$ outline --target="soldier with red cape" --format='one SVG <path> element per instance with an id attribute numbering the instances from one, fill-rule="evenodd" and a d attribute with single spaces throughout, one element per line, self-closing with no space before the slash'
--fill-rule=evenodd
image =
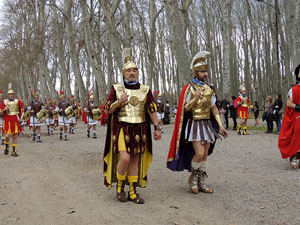
<path id="1" fill-rule="evenodd" d="M 283 119 L 282 125 L 279 136 L 278 145 L 283 159 L 284 158 L 290 158 L 290 166 L 294 169 L 300 166 L 298 161 L 300 157 L 299 150 L 300 152 L 300 93 L 300 75 L 299 71 L 300 69 L 300 65 L 298 65 L 295 70 L 295 74 L 297 83 L 294 87 L 289 90 L 288 95 L 285 113 Z"/>
<path id="2" fill-rule="evenodd" d="M 168 156 L 167 165 L 168 168 L 173 171 L 181 171 L 186 169 L 192 172 L 189 178 L 189 186 L 192 193 L 198 193 L 199 191 L 207 193 L 213 193 L 212 189 L 207 187 L 205 183 L 205 179 L 207 176 L 206 170 L 207 162 L 207 156 L 212 153 L 216 139 L 220 137 L 219 132 L 227 138 L 228 134 L 222 124 L 218 109 L 216 106 L 216 98 L 215 93 L 211 86 L 206 83 L 208 66 L 206 61 L 206 57 L 210 53 L 206 51 L 201 51 L 194 56 L 191 65 L 191 69 L 195 75 L 192 83 L 184 86 L 180 96 L 173 135 Z"/>

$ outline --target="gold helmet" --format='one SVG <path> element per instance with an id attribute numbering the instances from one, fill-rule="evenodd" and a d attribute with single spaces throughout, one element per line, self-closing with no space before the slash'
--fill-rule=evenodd
<path id="1" fill-rule="evenodd" d="M 208 70 L 207 58 L 206 57 L 211 54 L 207 51 L 200 51 L 194 56 L 190 66 L 190 69 L 194 72 L 204 70 Z"/>
<path id="2" fill-rule="evenodd" d="M 246 88 L 243 86 L 240 87 L 240 92 L 245 91 L 246 91 Z"/>
<path id="3" fill-rule="evenodd" d="M 162 93 L 160 91 L 157 96 L 158 97 L 162 97 Z"/>
<path id="4" fill-rule="evenodd" d="M 130 48 L 124 48 L 122 52 L 122 58 L 124 61 L 124 65 L 122 69 L 123 77 L 124 75 L 124 74 L 126 70 L 134 68 L 137 69 L 137 65 L 133 62 L 131 60 Z"/>
<path id="5" fill-rule="evenodd" d="M 7 93 L 8 94 L 14 94 L 14 93 L 13 89 L 9 89 Z"/>
<path id="6" fill-rule="evenodd" d="M 92 95 L 90 95 L 89 99 L 94 99 L 94 96 Z"/>

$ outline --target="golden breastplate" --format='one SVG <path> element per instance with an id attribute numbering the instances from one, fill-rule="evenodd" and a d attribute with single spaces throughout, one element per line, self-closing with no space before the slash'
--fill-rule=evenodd
<path id="1" fill-rule="evenodd" d="M 5 101 L 5 104 L 9 109 L 7 113 L 7 115 L 16 115 L 20 112 L 19 111 L 18 99 L 13 100 L 15 101 L 9 101 L 7 98 Z"/>
<path id="2" fill-rule="evenodd" d="M 194 87 L 201 90 L 201 94 L 199 99 L 198 101 L 192 109 L 193 120 L 210 119 L 211 105 L 211 100 L 213 92 L 211 88 L 207 85 L 205 84 L 204 86 L 194 85 Z M 191 98 L 194 98 L 195 92 L 195 91 L 191 86 Z"/>
<path id="3" fill-rule="evenodd" d="M 120 111 L 118 116 L 118 120 L 121 122 L 132 123 L 136 124 L 137 123 L 143 123 L 145 120 L 145 105 L 149 88 L 149 86 L 144 85 L 140 85 L 140 89 L 131 90 L 133 89 L 125 89 L 125 92 L 128 96 L 128 102 L 120 107 Z M 114 87 L 116 91 L 117 97 L 118 101 L 123 93 L 123 86 L 119 84 L 114 84 Z"/>
<path id="4" fill-rule="evenodd" d="M 242 96 L 241 98 L 243 102 L 244 99 L 244 101 L 241 106 L 244 107 L 248 107 L 248 104 L 247 97 L 243 98 Z"/>

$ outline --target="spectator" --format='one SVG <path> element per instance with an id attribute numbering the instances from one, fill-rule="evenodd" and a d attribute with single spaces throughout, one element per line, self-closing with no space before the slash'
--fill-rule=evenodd
<path id="1" fill-rule="evenodd" d="M 259 106 L 257 102 L 258 101 L 255 101 L 253 106 L 253 110 L 255 118 L 255 126 L 258 126 L 259 124 L 258 120 L 259 112 Z"/>
<path id="2" fill-rule="evenodd" d="M 237 116 L 238 118 L 237 109 L 237 105 L 236 96 L 232 96 L 231 98 L 230 111 L 230 115 L 233 120 L 233 130 L 236 131 L 237 129 Z"/>
<path id="3" fill-rule="evenodd" d="M 282 99 L 281 94 L 277 94 L 276 96 L 276 100 L 274 104 L 274 119 L 276 123 L 277 129 L 276 135 L 277 134 L 279 134 L 281 126 L 281 111 L 283 103 L 282 104 Z"/>
<path id="4" fill-rule="evenodd" d="M 224 95 L 222 100 L 221 103 L 221 108 L 223 112 L 222 112 L 224 116 L 225 122 L 225 129 L 228 129 L 228 112 L 230 105 L 230 104 L 225 95 Z"/>
<path id="5" fill-rule="evenodd" d="M 273 133 L 273 122 L 272 117 L 273 107 L 272 98 L 271 96 L 267 96 L 266 99 L 265 109 L 264 114 L 265 112 L 265 117 L 267 124 L 268 130 L 264 133 Z"/>

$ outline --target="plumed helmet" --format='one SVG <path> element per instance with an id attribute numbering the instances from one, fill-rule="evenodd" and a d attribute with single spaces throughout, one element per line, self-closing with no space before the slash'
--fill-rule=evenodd
<path id="1" fill-rule="evenodd" d="M 61 90 L 60 100 L 64 98 L 65 98 L 64 92 L 62 91 Z"/>
<path id="2" fill-rule="evenodd" d="M 7 95 L 8 94 L 14 94 L 14 93 L 13 89 L 8 89 Z"/>
<path id="3" fill-rule="evenodd" d="M 211 54 L 207 51 L 200 51 L 194 56 L 191 63 L 190 68 L 193 72 L 204 70 L 208 70 L 207 57 L 207 56 Z"/>
<path id="4" fill-rule="evenodd" d="M 137 65 L 133 62 L 131 60 L 131 56 L 130 52 L 131 52 L 130 48 L 124 48 L 122 52 L 122 57 L 124 64 L 123 69 L 122 67 L 122 72 L 124 76 L 125 71 L 129 69 L 136 68 L 137 70 Z"/>
<path id="5" fill-rule="evenodd" d="M 90 95 L 90 99 L 94 99 L 94 96 L 92 95 Z"/>

